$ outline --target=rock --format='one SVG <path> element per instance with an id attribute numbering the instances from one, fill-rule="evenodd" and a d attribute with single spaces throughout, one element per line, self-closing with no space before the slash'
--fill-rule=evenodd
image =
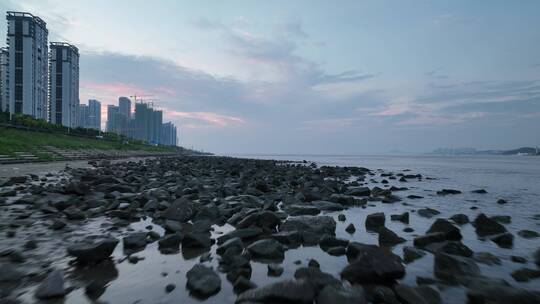
<path id="1" fill-rule="evenodd" d="M 326 235 L 321 238 L 319 246 L 325 251 L 326 251 L 331 248 L 336 247 L 344 247 L 348 245 L 349 241 L 345 239 L 337 238 L 333 236 L 327 235 Z"/>
<path id="2" fill-rule="evenodd" d="M 342 205 L 332 202 L 326 201 L 322 201 L 318 200 L 320 201 L 312 201 L 311 204 L 312 205 L 322 211 L 340 211 L 344 209 Z"/>
<path id="3" fill-rule="evenodd" d="M 44 280 L 40 285 L 35 292 L 35 297 L 44 300 L 54 298 L 63 297 L 68 293 L 64 286 L 64 278 L 63 273 L 59 270 L 53 270 Z"/>
<path id="4" fill-rule="evenodd" d="M 257 227 L 251 227 L 249 228 L 237 229 L 222 236 L 218 237 L 217 242 L 218 244 L 222 244 L 228 240 L 237 237 L 241 239 L 243 241 L 248 241 L 256 238 L 263 233 L 262 229 Z"/>
<path id="5" fill-rule="evenodd" d="M 13 264 L 9 263 L 0 263 L 0 283 L 17 282 L 21 280 L 26 274 L 25 272 L 21 271 L 14 266 Z"/>
<path id="6" fill-rule="evenodd" d="M 166 293 L 171 293 L 176 287 L 177 286 L 173 284 L 170 284 L 166 285 L 165 289 Z"/>
<path id="7" fill-rule="evenodd" d="M 284 268 L 277 264 L 269 264 L 267 267 L 267 274 L 268 276 L 279 277 L 284 272 Z"/>
<path id="8" fill-rule="evenodd" d="M 378 231 L 378 238 L 379 246 L 393 246 L 402 243 L 406 241 L 405 239 L 400 237 L 395 233 L 389 229 L 385 227 L 381 227 Z"/>
<path id="9" fill-rule="evenodd" d="M 216 253 L 222 255 L 227 251 L 231 250 L 236 253 L 241 254 L 244 248 L 244 245 L 241 239 L 237 237 L 230 239 L 221 245 L 216 249 Z"/>
<path id="10" fill-rule="evenodd" d="M 324 251 L 326 252 L 330 255 L 337 256 L 341 256 L 346 254 L 346 247 L 342 246 L 338 246 L 329 248 L 328 249 Z"/>
<path id="11" fill-rule="evenodd" d="M 2 186 L 11 186 L 24 183 L 28 180 L 28 176 L 12 176 L 14 177 L 10 177 Z"/>
<path id="12" fill-rule="evenodd" d="M 439 195 L 450 195 L 461 194 L 462 192 L 458 190 L 452 189 L 443 189 L 439 191 L 437 191 L 438 196 Z"/>
<path id="13" fill-rule="evenodd" d="M 513 255 L 512 257 L 511 255 L 511 261 L 516 262 L 514 263 L 519 263 L 523 264 L 527 263 L 527 259 L 525 257 L 517 256 Z"/>
<path id="14" fill-rule="evenodd" d="M 343 214 L 339 214 L 338 217 L 338 221 L 342 221 L 342 222 L 346 220 L 346 216 Z"/>
<path id="15" fill-rule="evenodd" d="M 501 260 L 499 258 L 492 254 L 488 252 L 477 252 L 473 254 L 473 258 L 476 262 L 491 266 L 494 265 L 499 265 L 501 264 Z"/>
<path id="16" fill-rule="evenodd" d="M 403 248 L 403 254 L 404 252 L 403 258 L 405 263 L 410 263 L 426 255 L 427 254 L 423 251 L 410 246 L 406 246 L 404 247 Z"/>
<path id="17" fill-rule="evenodd" d="M 470 192 L 477 194 L 485 194 L 488 192 L 484 189 L 476 189 L 478 190 L 473 190 Z"/>
<path id="18" fill-rule="evenodd" d="M 469 223 L 469 219 L 467 215 L 463 214 L 456 214 L 452 216 L 451 215 L 450 219 L 455 222 L 455 223 L 459 225 L 463 225 Z"/>
<path id="19" fill-rule="evenodd" d="M 502 215 L 495 215 L 497 216 L 493 216 L 490 218 L 500 223 L 507 224 L 511 223 L 511 218 L 510 216 Z"/>
<path id="20" fill-rule="evenodd" d="M 516 270 L 511 274 L 514 279 L 518 282 L 527 282 L 532 279 L 535 279 L 540 277 L 540 270 L 530 269 L 526 268 L 523 268 Z"/>
<path id="21" fill-rule="evenodd" d="M 194 212 L 190 203 L 187 199 L 181 198 L 174 201 L 170 206 L 164 213 L 163 215 L 165 219 L 182 222 L 186 222 L 192 219 L 194 215 Z"/>
<path id="22" fill-rule="evenodd" d="M 507 232 L 508 233 L 504 233 L 497 235 L 493 236 L 489 239 L 494 242 L 499 246 L 503 248 L 511 248 L 513 245 L 513 236 L 511 233 Z"/>
<path id="23" fill-rule="evenodd" d="M 321 237 L 326 234 L 331 235 L 335 235 L 336 223 L 332 217 L 328 216 L 299 216 L 297 217 L 289 218 L 280 226 L 280 231 L 288 232 L 295 231 L 299 232 L 302 236 L 303 243 L 306 245 L 312 245 L 317 244 L 320 238 Z"/>
<path id="24" fill-rule="evenodd" d="M 190 233 L 186 234 L 182 240 L 182 246 L 188 248 L 209 248 L 215 242 L 210 238 L 210 234 L 205 233 L 201 233 L 193 232 L 195 233 Z"/>
<path id="25" fill-rule="evenodd" d="M 476 276 L 480 275 L 480 270 L 476 263 L 475 263 L 473 259 L 439 252 L 435 254 L 434 271 L 435 276 L 444 280 L 455 281 L 461 279 L 460 277 L 472 276 Z"/>
<path id="26" fill-rule="evenodd" d="M 251 255 L 255 258 L 267 259 L 272 260 L 276 259 L 277 260 L 284 260 L 284 253 L 285 249 L 280 243 L 273 239 L 264 239 L 255 242 L 248 246 L 247 249 Z"/>
<path id="27" fill-rule="evenodd" d="M 452 241 L 444 241 L 446 242 L 433 243 L 426 246 L 423 248 L 426 250 L 433 253 L 438 253 L 440 252 L 448 254 L 461 256 L 466 257 L 473 257 L 473 251 L 469 248 L 460 242 Z"/>
<path id="28" fill-rule="evenodd" d="M 129 249 L 140 249 L 146 247 L 148 234 L 147 232 L 140 232 L 136 233 L 133 233 L 123 238 L 123 244 L 124 248 Z"/>
<path id="29" fill-rule="evenodd" d="M 536 250 L 534 256 L 535 262 L 538 267 L 540 267 L 540 248 Z"/>
<path id="30" fill-rule="evenodd" d="M 498 201 L 497 199 L 497 204 L 504 205 L 502 204 L 507 204 L 507 201 L 503 199 L 499 199 Z"/>
<path id="31" fill-rule="evenodd" d="M 419 236 L 415 238 L 414 238 L 413 242 L 414 246 L 422 248 L 428 245 L 433 243 L 442 242 L 446 240 L 446 236 L 445 233 L 441 232 L 437 232 L 435 233 L 427 234 L 423 236 Z"/>
<path id="32" fill-rule="evenodd" d="M 355 224 L 350 223 L 345 229 L 345 231 L 351 234 L 355 233 L 356 229 L 354 225 Z"/>
<path id="33" fill-rule="evenodd" d="M 448 221 L 444 219 L 439 218 L 433 223 L 426 233 L 427 234 L 440 232 L 445 234 L 445 239 L 450 240 L 458 241 L 461 240 L 462 236 L 459 229 L 453 225 Z"/>
<path id="34" fill-rule="evenodd" d="M 498 283 L 488 282 L 486 283 L 474 284 L 474 287 L 471 283 L 467 292 L 468 303 L 473 304 L 481 304 L 485 303 L 494 304 L 521 303 L 519 304 L 533 304 L 540 303 L 540 293 L 510 286 L 506 284 Z"/>
<path id="35" fill-rule="evenodd" d="M 192 269 L 188 271 L 186 275 L 187 279 L 186 287 L 195 296 L 203 299 L 213 295 L 219 292 L 221 288 L 221 280 L 219 276 L 215 273 L 213 269 L 205 266 L 201 264 L 196 264 Z"/>
<path id="36" fill-rule="evenodd" d="M 284 211 L 291 216 L 308 215 L 316 215 L 320 213 L 320 210 L 316 207 L 312 206 L 298 205 L 291 205 L 284 208 Z"/>
<path id="37" fill-rule="evenodd" d="M 440 214 L 441 213 L 437 210 L 429 208 L 423 208 L 418 210 L 417 209 L 417 214 L 422 217 L 429 218 L 430 218 L 436 215 Z"/>
<path id="38" fill-rule="evenodd" d="M 295 270 L 294 277 L 298 280 L 303 280 L 311 284 L 316 290 L 320 290 L 326 286 L 331 285 L 341 285 L 340 281 L 329 273 L 322 272 L 319 268 L 313 267 L 302 267 Z"/>
<path id="39" fill-rule="evenodd" d="M 365 284 L 387 284 L 391 283 L 395 280 L 400 279 L 405 275 L 405 268 L 401 262 L 401 258 L 387 249 L 379 247 L 353 243 L 352 247 L 356 247 L 354 250 L 357 251 L 356 259 L 342 270 L 341 275 L 342 278 L 352 283 Z M 350 245 L 349 245 L 347 254 L 350 258 L 352 250 Z"/>
<path id="40" fill-rule="evenodd" d="M 399 214 L 391 215 L 391 220 L 394 221 L 399 221 L 408 224 L 409 222 L 409 212 L 405 212 L 401 214 Z"/>
<path id="41" fill-rule="evenodd" d="M 486 215 L 482 213 L 478 215 L 473 224 L 475 227 L 476 232 L 478 236 L 483 237 L 491 235 L 501 234 L 507 232 L 506 228 L 494 220 L 486 216 Z"/>
<path id="42" fill-rule="evenodd" d="M 55 219 L 50 227 L 50 228 L 54 230 L 58 230 L 62 229 L 67 225 L 66 222 L 60 219 Z"/>
<path id="43" fill-rule="evenodd" d="M 312 285 L 302 280 L 287 280 L 268 285 L 258 288 L 248 290 L 240 294 L 236 300 L 236 303 L 296 303 L 309 304 L 313 303 L 316 293 Z"/>
<path id="44" fill-rule="evenodd" d="M 281 232 L 273 234 L 272 233 L 272 238 L 283 244 L 288 246 L 290 248 L 296 248 L 300 246 L 301 245 L 303 241 L 302 236 L 299 232 L 295 231 L 290 231 L 292 232 Z"/>
<path id="45" fill-rule="evenodd" d="M 365 226 L 367 230 L 377 231 L 379 228 L 384 227 L 385 223 L 385 214 L 381 212 L 380 213 L 376 213 L 367 215 L 365 222 Z"/>
<path id="46" fill-rule="evenodd" d="M 173 233 L 175 234 L 170 234 L 166 235 L 159 240 L 158 242 L 158 246 L 160 250 L 165 249 L 171 249 L 175 251 L 179 250 L 179 246 L 182 241 L 182 236 L 178 233 Z"/>
<path id="47" fill-rule="evenodd" d="M 249 227 L 254 226 L 262 228 L 264 230 L 270 230 L 274 231 L 276 227 L 281 224 L 281 220 L 278 215 L 274 212 L 270 211 L 263 211 L 259 212 L 253 213 L 244 218 L 236 224 L 236 227 L 240 229 Z"/>
<path id="48" fill-rule="evenodd" d="M 368 301 L 370 303 L 375 303 L 396 304 L 401 304 L 397 299 L 393 290 L 387 286 L 379 285 L 365 285 L 364 288 L 366 292 Z"/>
<path id="49" fill-rule="evenodd" d="M 90 239 L 68 246 L 67 251 L 69 255 L 76 257 L 78 262 L 85 263 L 96 263 L 109 258 L 112 253 L 118 244 L 118 240 L 111 238 L 106 238 L 99 240 L 95 241 Z"/>
<path id="50" fill-rule="evenodd" d="M 394 290 L 397 297 L 403 304 L 423 304 L 440 303 L 441 299 L 439 293 L 433 289 L 429 287 L 425 286 L 419 287 L 412 287 L 402 284 L 394 286 Z"/>
<path id="51" fill-rule="evenodd" d="M 519 236 L 523 238 L 528 239 L 536 238 L 540 237 L 540 234 L 535 231 L 527 230 L 520 230 L 518 233 Z"/>
<path id="52" fill-rule="evenodd" d="M 337 285 L 328 285 L 322 289 L 318 295 L 316 301 L 317 304 L 367 304 L 364 291 L 362 287 L 358 286 L 348 287 Z"/>
<path id="53" fill-rule="evenodd" d="M 371 194 L 371 190 L 367 187 L 354 187 L 348 189 L 345 194 L 347 195 L 358 196 L 370 196 Z"/>
<path id="54" fill-rule="evenodd" d="M 242 276 L 239 276 L 237 280 L 234 282 L 233 287 L 235 293 L 241 293 L 247 290 L 257 288 L 257 285 L 246 278 Z"/>

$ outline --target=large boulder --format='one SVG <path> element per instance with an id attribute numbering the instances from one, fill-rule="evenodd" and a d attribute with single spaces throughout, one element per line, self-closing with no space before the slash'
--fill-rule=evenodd
<path id="1" fill-rule="evenodd" d="M 336 278 L 328 273 L 322 272 L 319 268 L 315 267 L 302 267 L 295 270 L 294 277 L 299 280 L 301 279 L 306 281 L 310 283 L 316 290 L 320 290 L 326 286 L 331 285 L 339 286 L 342 283 Z"/>
<path id="2" fill-rule="evenodd" d="M 184 198 L 181 198 L 174 201 L 167 210 L 163 213 L 163 217 L 168 220 L 170 220 L 182 222 L 186 222 L 192 219 L 194 215 L 194 211 L 192 205 L 190 201 Z"/>
<path id="3" fill-rule="evenodd" d="M 209 233 L 197 232 L 194 232 L 186 234 L 182 240 L 182 246 L 186 248 L 207 248 L 211 247 L 214 242 L 214 240 L 210 238 L 210 234 Z"/>
<path id="4" fill-rule="evenodd" d="M 465 257 L 443 253 L 441 252 L 435 254 L 434 269 L 434 273 L 436 277 L 446 280 L 453 281 L 458 281 L 464 277 L 476 276 L 480 275 L 480 269 L 473 259 Z"/>
<path id="5" fill-rule="evenodd" d="M 394 286 L 394 290 L 397 297 L 402 303 L 407 304 L 436 304 L 441 303 L 441 298 L 439 293 L 434 289 L 428 286 L 422 286 L 412 287 L 405 285 L 399 285 Z"/>
<path id="6" fill-rule="evenodd" d="M 64 277 L 62 271 L 58 270 L 53 270 L 42 282 L 35 292 L 35 297 L 43 300 L 61 297 L 65 296 L 68 292 L 64 286 Z"/>
<path id="7" fill-rule="evenodd" d="M 291 205 L 286 207 L 285 206 L 284 210 L 287 214 L 291 216 L 310 215 L 316 215 L 320 213 L 320 211 L 317 207 L 306 205 Z"/>
<path id="8" fill-rule="evenodd" d="M 404 238 L 398 236 L 396 233 L 385 227 L 381 227 L 378 231 L 378 241 L 380 246 L 393 246 L 406 241 Z"/>
<path id="9" fill-rule="evenodd" d="M 475 230 L 478 236 L 483 237 L 491 235 L 503 234 L 503 233 L 507 232 L 506 228 L 502 225 L 496 221 L 486 216 L 485 214 L 481 213 L 477 217 L 474 221 Z"/>
<path id="10" fill-rule="evenodd" d="M 522 304 L 533 304 L 540 303 L 540 292 L 536 291 L 532 291 L 508 285 L 505 281 L 496 280 L 479 277 L 480 278 L 471 278 L 466 282 L 468 303 L 473 304 L 482 304 L 486 303 L 495 304 L 517 303 Z"/>
<path id="11" fill-rule="evenodd" d="M 366 304 L 367 302 L 365 296 L 364 289 L 360 286 L 355 286 L 349 287 L 338 285 L 328 285 L 321 290 L 317 297 L 316 302 L 318 304 Z"/>
<path id="12" fill-rule="evenodd" d="M 405 276 L 405 268 L 400 257 L 394 254 L 389 250 L 385 248 L 374 246 L 364 246 L 366 247 L 360 248 L 356 256 L 356 259 L 343 269 L 341 273 L 342 278 L 352 283 L 363 284 L 390 284 L 397 280 Z M 350 251 L 348 248 L 348 254 Z"/>
<path id="13" fill-rule="evenodd" d="M 188 271 L 186 275 L 187 279 L 186 288 L 195 296 L 201 298 L 206 298 L 219 292 L 221 288 L 221 280 L 218 274 L 211 268 L 205 266 L 201 264 L 196 264 L 192 269 Z"/>
<path id="14" fill-rule="evenodd" d="M 283 232 L 289 232 L 296 231 L 300 233 L 302 237 L 303 243 L 306 245 L 313 245 L 317 244 L 322 236 L 326 234 L 331 235 L 335 235 L 336 223 L 332 217 L 328 216 L 299 216 L 297 217 L 293 217 L 288 219 L 281 225 L 280 230 Z"/>
<path id="15" fill-rule="evenodd" d="M 237 229 L 245 228 L 253 226 L 262 228 L 264 230 L 275 230 L 277 226 L 281 225 L 281 220 L 278 215 L 274 212 L 270 211 L 263 211 L 259 212 L 253 213 L 244 218 L 235 225 Z"/>
<path id="16" fill-rule="evenodd" d="M 273 239 L 263 239 L 253 243 L 247 247 L 248 252 L 255 258 L 263 259 L 276 260 L 284 260 L 284 254 L 285 250 L 282 244 L 277 241 Z"/>
<path id="17" fill-rule="evenodd" d="M 377 231 L 378 230 L 385 225 L 385 214 L 381 212 L 377 213 L 375 213 L 367 215 L 365 222 L 365 226 L 367 230 Z"/>
<path id="18" fill-rule="evenodd" d="M 457 241 L 461 240 L 462 236 L 460 232 L 459 228 L 456 227 L 447 220 L 438 218 L 427 231 L 426 234 L 434 233 L 439 232 L 444 233 L 447 240 L 453 240 Z"/>
<path id="19" fill-rule="evenodd" d="M 96 263 L 109 258 L 112 253 L 116 247 L 119 241 L 114 238 L 107 238 L 99 240 L 94 240 L 88 239 L 84 241 L 68 246 L 67 250 L 68 254 L 77 258 L 77 261 L 84 263 Z"/>
<path id="20" fill-rule="evenodd" d="M 292 303 L 309 304 L 313 303 L 316 293 L 314 287 L 309 283 L 303 280 L 289 280 L 278 282 L 258 288 L 249 290 L 239 295 L 235 303 Z"/>
<path id="21" fill-rule="evenodd" d="M 147 241 L 148 233 L 144 232 L 137 232 L 129 235 L 123 238 L 123 247 L 127 249 L 141 249 L 147 246 Z"/>
<path id="22" fill-rule="evenodd" d="M 238 237 L 239 238 L 243 241 L 247 241 L 252 240 L 256 238 L 263 233 L 262 229 L 258 227 L 248 227 L 250 228 L 237 229 L 232 231 L 217 238 L 217 242 L 218 244 L 222 244 L 226 242 L 227 240 Z"/>

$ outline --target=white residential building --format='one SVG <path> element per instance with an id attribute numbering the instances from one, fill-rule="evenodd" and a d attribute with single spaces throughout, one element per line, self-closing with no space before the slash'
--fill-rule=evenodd
<path id="1" fill-rule="evenodd" d="M 78 126 L 79 92 L 79 53 L 77 48 L 71 44 L 59 42 L 52 42 L 50 46 L 50 84 L 49 88 L 50 104 L 50 123 L 61 124 L 67 127 L 74 128 Z"/>

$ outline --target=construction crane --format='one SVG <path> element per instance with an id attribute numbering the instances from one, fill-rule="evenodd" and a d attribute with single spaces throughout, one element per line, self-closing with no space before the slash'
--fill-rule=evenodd
<path id="1" fill-rule="evenodd" d="M 133 98 L 135 102 L 140 101 L 142 102 L 143 101 L 143 97 L 153 97 L 153 95 L 139 95 L 135 94 L 129 97 L 132 98 Z"/>

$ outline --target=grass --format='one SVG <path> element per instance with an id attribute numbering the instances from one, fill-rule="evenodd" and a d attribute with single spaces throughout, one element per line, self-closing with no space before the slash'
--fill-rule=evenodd
<path id="1" fill-rule="evenodd" d="M 43 146 L 50 146 L 61 149 L 68 150 L 82 150 L 87 149 L 110 150 L 138 150 L 155 152 L 174 151 L 174 147 L 154 146 L 137 143 L 125 143 L 100 139 L 89 138 L 73 136 L 63 134 L 36 132 L 0 127 L 0 155 L 5 155 L 14 156 L 14 152 L 29 152 L 44 160 L 49 160 L 51 157 L 47 154 L 39 152 L 43 150 Z"/>

